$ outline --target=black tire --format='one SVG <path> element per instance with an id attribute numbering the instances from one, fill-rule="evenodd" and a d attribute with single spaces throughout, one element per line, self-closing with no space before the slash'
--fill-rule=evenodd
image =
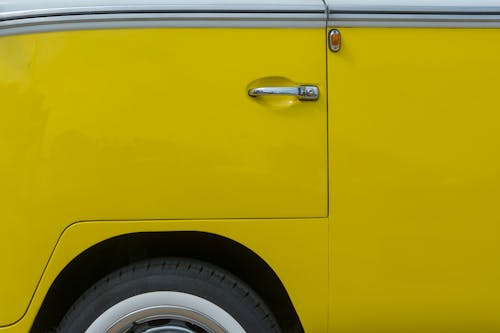
<path id="1" fill-rule="evenodd" d="M 272 313 L 256 293 L 243 282 L 225 270 L 207 263 L 189 259 L 168 258 L 149 260 L 128 266 L 109 275 L 97 283 L 79 298 L 68 312 L 57 329 L 57 333 L 112 333 L 116 332 L 137 333 L 151 330 L 157 332 L 219 332 L 216 328 L 223 329 L 219 331 L 254 333 L 280 333 L 281 331 Z M 152 315 L 161 315 L 160 319 L 147 320 L 143 323 L 138 318 L 143 320 Z M 133 325 L 131 329 L 125 330 L 117 328 Z M 114 329 L 107 329 L 118 321 Z"/>

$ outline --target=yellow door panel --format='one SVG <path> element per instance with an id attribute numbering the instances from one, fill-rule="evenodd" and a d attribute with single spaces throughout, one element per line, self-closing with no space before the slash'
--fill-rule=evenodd
<path id="1" fill-rule="evenodd" d="M 323 29 L 215 29 L 171 28 L 57 32 L 0 37 L 0 135 L 1 209 L 0 261 L 8 274 L 0 275 L 0 326 L 11 323 L 22 317 L 58 237 L 67 226 L 80 220 L 274 218 L 322 217 L 327 215 L 326 65 Z M 300 102 L 293 97 L 251 98 L 247 93 L 252 84 L 274 83 L 317 85 L 322 93 L 318 101 Z"/>
<path id="2" fill-rule="evenodd" d="M 337 53 L 329 52 L 329 101 L 331 117 L 330 129 L 332 137 L 332 260 L 331 327 L 334 332 L 350 333 L 367 332 L 482 332 L 500 332 L 500 101 L 498 94 L 500 71 L 500 30 L 494 29 L 342 28 L 342 49 Z"/>

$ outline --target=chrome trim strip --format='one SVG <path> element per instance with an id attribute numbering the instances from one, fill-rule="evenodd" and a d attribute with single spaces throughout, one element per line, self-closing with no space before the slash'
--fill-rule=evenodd
<path id="1" fill-rule="evenodd" d="M 122 28 L 190 27 L 251 27 L 316 28 L 326 26 L 327 13 L 323 0 L 281 0 L 276 1 L 260 0 L 79 0 L 69 1 L 65 0 L 6 0 L 0 3 L 0 36 L 41 32 L 71 30 Z"/>
<path id="2" fill-rule="evenodd" d="M 359 7 L 355 6 L 349 7 L 335 7 L 334 11 L 340 13 L 355 13 L 378 14 L 390 14 L 388 13 L 397 14 L 473 14 L 500 14 L 500 5 L 495 7 L 469 7 L 447 6 L 440 7 L 410 6 L 373 6 Z"/>
<path id="3" fill-rule="evenodd" d="M 44 15 L 61 15 L 79 13 L 83 14 L 104 13 L 145 12 L 202 12 L 206 11 L 217 12 L 225 11 L 242 12 L 260 11 L 271 12 L 287 11 L 300 12 L 308 12 L 313 11 L 320 12 L 324 12 L 324 6 L 321 0 L 275 0 L 271 1 L 267 0 L 2 0 L 0 3 L 0 19 L 13 17 L 17 18 Z"/>
<path id="4" fill-rule="evenodd" d="M 404 0 L 382 0 L 374 5 L 374 0 L 176 0 L 4 0 L 0 6 L 0 36 L 6 35 L 68 30 L 124 28 L 187 27 L 275 27 L 298 28 L 317 28 L 324 27 L 326 22 L 333 27 L 407 27 L 464 28 L 500 28 L 500 0 Z"/>
<path id="5" fill-rule="evenodd" d="M 326 0 L 329 7 L 337 12 L 346 13 L 375 13 L 386 14 L 390 13 L 397 14 L 402 14 L 407 13 L 412 14 L 421 13 L 419 14 L 430 13 L 442 14 L 465 13 L 469 14 L 488 13 L 496 13 L 500 14 L 500 2 L 497 0 Z"/>
<path id="6" fill-rule="evenodd" d="M 0 21 L 0 36 L 41 32 L 76 30 L 123 28 L 150 28 L 173 27 L 240 27 L 244 28 L 253 27 L 261 28 L 270 27 L 295 28 L 316 28 L 325 27 L 326 13 L 320 14 L 309 14 L 255 13 L 167 13 L 125 13 L 123 14 L 107 14 L 73 15 L 52 16 L 28 18 Z"/>
<path id="7" fill-rule="evenodd" d="M 328 26 L 333 27 L 410 27 L 433 28 L 500 28 L 500 15 L 491 15 L 487 14 L 475 15 L 439 14 L 377 14 L 355 13 L 338 13 L 334 12 L 329 14 Z"/>
<path id="8" fill-rule="evenodd" d="M 376 0 L 326 0 L 329 9 L 328 26 L 339 27 L 408 27 L 463 28 L 495 28 L 500 27 L 500 0 Z"/>

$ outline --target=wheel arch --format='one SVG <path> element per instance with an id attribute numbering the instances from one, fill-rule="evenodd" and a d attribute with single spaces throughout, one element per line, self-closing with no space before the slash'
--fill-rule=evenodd
<path id="1" fill-rule="evenodd" d="M 168 232 L 141 232 L 124 234 L 104 240 L 88 248 L 72 260 L 58 275 L 47 292 L 33 325 L 31 333 L 42 333 L 48 331 L 60 321 L 69 307 L 74 303 L 81 294 L 99 280 L 116 269 L 141 260 L 158 257 L 184 257 L 197 259 L 214 264 L 231 272 L 252 287 L 267 304 L 275 315 L 284 332 L 304 333 L 300 320 L 293 304 L 282 282 L 272 268 L 258 255 L 247 247 L 229 238 L 211 233 L 196 231 L 170 231 Z"/>

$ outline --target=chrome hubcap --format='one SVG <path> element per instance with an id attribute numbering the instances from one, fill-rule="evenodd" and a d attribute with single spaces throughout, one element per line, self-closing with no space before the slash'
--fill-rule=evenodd
<path id="1" fill-rule="evenodd" d="M 159 322 L 157 321 L 153 322 L 149 322 L 142 324 L 138 325 L 134 325 L 133 327 L 126 331 L 126 333 L 211 333 L 204 329 L 193 324 L 177 320 L 167 320 L 167 322 L 163 321 Z"/>
<path id="2" fill-rule="evenodd" d="M 192 309 L 175 306 L 157 306 L 145 308 L 128 314 L 122 317 L 108 328 L 104 333 L 228 333 L 222 326 L 213 319 L 206 315 Z"/>

